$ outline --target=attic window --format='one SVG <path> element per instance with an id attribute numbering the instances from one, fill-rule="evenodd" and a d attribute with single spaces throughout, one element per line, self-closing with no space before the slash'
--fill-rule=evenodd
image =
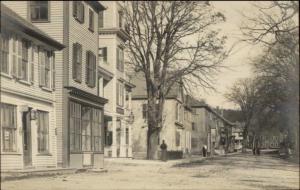
<path id="1" fill-rule="evenodd" d="M 49 21 L 49 1 L 30 1 L 30 15 L 31 21 L 36 22 L 45 22 Z"/>

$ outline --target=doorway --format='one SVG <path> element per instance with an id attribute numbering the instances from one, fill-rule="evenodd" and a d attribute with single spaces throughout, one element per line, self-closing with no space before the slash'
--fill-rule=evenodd
<path id="1" fill-rule="evenodd" d="M 30 111 L 27 111 L 22 113 L 22 119 L 23 143 L 23 153 L 24 167 L 27 167 L 32 165 L 32 149 L 31 130 L 30 115 Z"/>

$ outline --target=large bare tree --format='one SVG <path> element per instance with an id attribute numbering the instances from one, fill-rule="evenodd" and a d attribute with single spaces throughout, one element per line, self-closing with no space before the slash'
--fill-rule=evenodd
<path id="1" fill-rule="evenodd" d="M 162 126 L 162 114 L 164 107 L 165 97 L 175 83 L 179 82 L 187 88 L 196 85 L 206 88 L 212 88 L 212 73 L 217 71 L 220 65 L 227 55 L 224 49 L 225 37 L 219 36 L 219 32 L 212 28 L 217 23 L 225 20 L 224 16 L 220 13 L 214 11 L 212 6 L 207 2 L 177 1 L 134 1 L 132 2 L 127 2 L 124 11 L 130 37 L 127 46 L 129 63 L 136 72 L 140 72 L 144 77 L 147 85 L 148 109 L 148 116 L 147 155 L 148 159 L 156 159 L 158 148 L 157 144 L 159 132 Z"/>

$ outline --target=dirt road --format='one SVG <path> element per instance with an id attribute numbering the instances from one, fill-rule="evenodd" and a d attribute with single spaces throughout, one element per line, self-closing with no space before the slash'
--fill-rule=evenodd
<path id="1" fill-rule="evenodd" d="M 212 189 L 245 189 L 299 189 L 299 165 L 289 163 L 280 159 L 267 156 L 253 156 L 249 154 L 237 154 L 224 157 L 219 157 L 211 159 L 205 160 L 199 158 L 187 163 L 181 163 L 169 162 L 165 163 L 157 161 L 145 161 L 129 160 L 124 162 L 111 160 L 106 162 L 108 173 L 83 173 L 51 177 L 25 179 L 16 181 L 8 181 L 1 184 L 3 190 L 78 190 L 84 189 L 91 190 L 102 189 L 106 190 L 113 189 L 125 189 L 129 190 L 142 189 L 174 189 L 183 190 L 188 189 L 192 190 L 201 189 L 205 190 Z"/>

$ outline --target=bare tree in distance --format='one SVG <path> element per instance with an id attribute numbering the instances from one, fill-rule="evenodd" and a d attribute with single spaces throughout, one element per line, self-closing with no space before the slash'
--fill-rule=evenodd
<path id="1" fill-rule="evenodd" d="M 212 76 L 221 66 L 221 64 L 228 54 L 224 48 L 226 37 L 219 37 L 218 31 L 211 29 L 214 25 L 225 20 L 225 18 L 221 13 L 213 11 L 213 7 L 207 2 L 177 1 L 134 1 L 127 2 L 124 11 L 125 19 L 127 23 L 127 29 L 130 35 L 127 45 L 129 65 L 137 72 L 142 73 L 147 85 L 148 112 L 147 159 L 156 159 L 158 148 L 157 144 L 159 132 L 162 126 L 162 113 L 166 96 L 175 83 L 180 83 L 186 90 L 196 85 L 205 88 L 212 88 Z"/>
<path id="2" fill-rule="evenodd" d="M 256 81 L 254 79 L 250 78 L 244 78 L 246 79 L 241 79 L 234 84 L 229 91 L 225 95 L 226 98 L 231 102 L 239 106 L 243 120 L 245 123 L 243 127 L 243 152 L 245 152 L 246 148 L 248 133 L 250 129 L 250 128 L 254 126 L 256 122 L 255 115 L 258 110 L 259 106 L 259 94 Z"/>
<path id="3" fill-rule="evenodd" d="M 245 38 L 243 39 L 253 45 L 258 44 L 263 45 L 262 56 L 254 58 L 252 65 L 254 69 L 256 80 L 258 80 L 260 85 L 262 97 L 261 104 L 262 104 L 272 110 L 269 112 L 275 115 L 279 115 L 280 120 L 286 121 L 280 123 L 289 131 L 290 137 L 293 137 L 296 154 L 299 154 L 299 70 L 299 1 L 269 1 L 267 2 L 258 2 L 254 4 L 259 13 L 258 15 L 246 16 L 244 15 L 247 21 L 241 26 L 241 30 Z"/>

